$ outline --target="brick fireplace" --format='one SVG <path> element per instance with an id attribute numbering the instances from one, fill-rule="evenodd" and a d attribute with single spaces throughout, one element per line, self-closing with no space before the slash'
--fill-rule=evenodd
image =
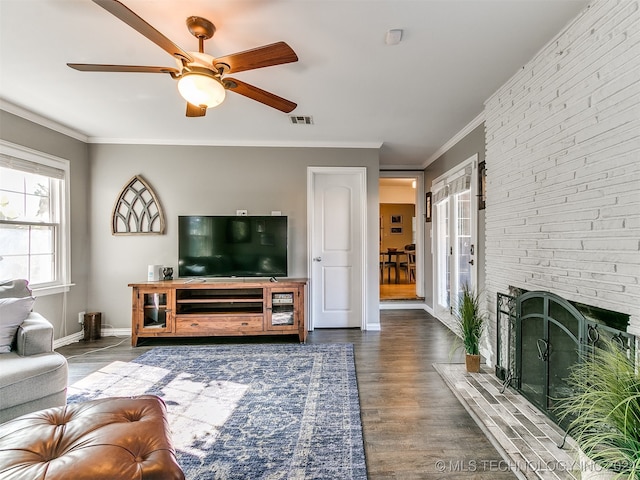
<path id="1" fill-rule="evenodd" d="M 638 1 L 619 2 L 595 0 L 485 103 L 486 155 L 486 190 L 485 235 L 486 271 L 484 292 L 491 317 L 497 318 L 497 295 L 509 295 L 510 284 L 525 291 L 550 292 L 574 306 L 578 304 L 625 315 L 629 320 L 622 330 L 628 334 L 640 336 L 640 109 L 640 82 L 636 74 L 640 61 L 640 5 Z M 504 335 L 494 322 L 489 331 L 483 353 L 491 366 L 497 363 L 497 339 Z M 534 355 L 544 350 L 544 343 L 532 345 Z"/>

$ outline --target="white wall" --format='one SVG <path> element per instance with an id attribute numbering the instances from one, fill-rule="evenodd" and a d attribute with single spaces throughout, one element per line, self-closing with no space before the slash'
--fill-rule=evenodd
<path id="1" fill-rule="evenodd" d="M 506 293 L 509 285 L 531 290 L 551 291 L 568 299 L 632 315 L 630 332 L 640 335 L 640 6 L 638 1 L 603 1 L 597 0 L 486 102 L 485 121 L 487 145 L 486 162 L 488 177 L 486 219 L 486 286 L 494 319 L 496 291 Z"/>
<path id="2" fill-rule="evenodd" d="M 131 292 L 128 283 L 146 281 L 147 264 L 177 265 L 177 219 L 179 215 L 209 214 L 213 215 L 234 214 L 237 209 L 246 209 L 250 215 L 270 214 L 274 209 L 289 217 L 289 277 L 307 277 L 307 239 L 306 198 L 307 166 L 367 166 L 368 228 L 366 235 L 372 253 L 367 258 L 366 312 L 368 325 L 379 324 L 378 299 L 378 217 L 378 149 L 284 148 L 127 145 L 91 145 L 91 257 L 88 310 L 102 312 L 102 324 L 122 328 L 131 328 Z M 110 229 L 112 208 L 122 187 L 136 174 L 141 175 L 156 193 L 164 210 L 167 226 L 165 235 L 113 236 Z"/>

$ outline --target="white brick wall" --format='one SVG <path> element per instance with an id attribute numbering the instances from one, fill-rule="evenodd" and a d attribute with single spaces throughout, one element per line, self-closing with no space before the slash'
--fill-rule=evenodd
<path id="1" fill-rule="evenodd" d="M 632 315 L 630 332 L 640 335 L 640 2 L 636 0 L 596 0 L 485 103 L 487 187 L 486 228 L 486 290 L 489 307 L 494 319 L 496 292 L 508 293 L 509 285 L 531 290 L 551 291 L 565 298 Z M 495 345 L 495 331 L 490 331 L 491 344 Z"/>

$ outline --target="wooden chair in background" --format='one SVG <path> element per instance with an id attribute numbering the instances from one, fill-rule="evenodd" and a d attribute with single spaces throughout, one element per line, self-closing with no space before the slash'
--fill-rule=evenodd
<path id="1" fill-rule="evenodd" d="M 391 271 L 393 268 L 395 277 L 396 279 L 398 274 L 397 265 L 394 259 L 392 262 L 391 256 L 385 252 L 381 252 L 380 255 L 380 279 L 381 283 L 385 283 L 384 282 L 385 271 L 387 274 L 387 283 L 391 283 Z"/>
<path id="2" fill-rule="evenodd" d="M 405 272 L 405 278 L 407 279 L 407 283 L 414 283 L 416 280 L 416 263 L 415 244 L 406 245 L 404 249 L 407 256 L 407 260 L 400 263 L 400 270 Z"/>

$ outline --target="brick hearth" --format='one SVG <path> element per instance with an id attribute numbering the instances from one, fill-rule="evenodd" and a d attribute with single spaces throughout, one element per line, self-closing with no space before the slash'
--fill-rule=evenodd
<path id="1" fill-rule="evenodd" d="M 466 373 L 464 364 L 434 364 L 435 368 L 449 387 L 503 457 L 505 462 L 493 464 L 446 465 L 447 472 L 459 469 L 461 474 L 473 471 L 504 471 L 510 468 L 520 479 L 535 480 L 576 480 L 580 478 L 579 468 L 580 464 L 573 450 L 573 442 L 569 437 L 563 448 L 559 448 L 564 439 L 564 432 L 546 416 L 513 389 L 507 388 L 502 394 L 502 385 L 497 378 L 485 368 L 479 375 Z"/>

